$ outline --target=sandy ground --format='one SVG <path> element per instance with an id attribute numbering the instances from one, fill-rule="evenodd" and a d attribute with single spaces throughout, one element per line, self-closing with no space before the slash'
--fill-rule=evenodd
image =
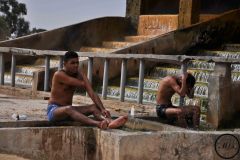
<path id="1" fill-rule="evenodd" d="M 32 99 L 26 98 L 22 98 L 6 95 L 4 95 L 0 94 L 0 121 L 9 121 L 14 120 L 12 117 L 13 114 L 23 114 L 27 116 L 27 119 L 34 120 L 42 120 L 47 118 L 46 116 L 46 112 L 47 100 Z"/>
<path id="2" fill-rule="evenodd" d="M 27 120 L 47 120 L 46 111 L 48 100 L 40 99 L 33 99 L 25 97 L 19 97 L 1 94 L 0 95 L 0 121 L 15 121 L 12 117 L 13 114 L 17 114 L 21 115 L 22 114 L 27 116 Z M 149 115 L 150 112 L 154 112 L 154 108 L 152 106 L 148 106 L 138 105 L 136 103 L 118 102 L 120 101 L 103 100 L 103 103 L 106 108 L 111 112 L 113 116 L 124 115 L 129 114 L 130 108 L 134 106 L 137 115 L 138 114 L 144 114 Z M 92 102 L 89 98 L 83 97 L 79 97 L 75 96 L 74 99 L 74 105 L 78 105 L 91 104 Z"/>
<path id="3" fill-rule="evenodd" d="M 30 159 L 26 159 L 18 156 L 5 154 L 0 154 L 0 160 L 28 160 Z"/>

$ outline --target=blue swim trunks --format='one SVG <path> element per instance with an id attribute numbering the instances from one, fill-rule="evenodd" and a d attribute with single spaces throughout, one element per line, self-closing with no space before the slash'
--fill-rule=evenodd
<path id="1" fill-rule="evenodd" d="M 56 104 L 48 104 L 47 111 L 47 116 L 49 121 L 53 121 L 54 120 L 53 113 L 56 108 L 60 106 Z"/>

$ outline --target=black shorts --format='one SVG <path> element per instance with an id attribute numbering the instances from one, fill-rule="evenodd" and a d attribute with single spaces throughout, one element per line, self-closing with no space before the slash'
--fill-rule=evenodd
<path id="1" fill-rule="evenodd" d="M 166 115 L 166 109 L 169 108 L 177 108 L 175 107 L 170 104 L 159 104 L 157 105 L 156 106 L 156 112 L 158 117 L 161 118 L 167 118 Z"/>

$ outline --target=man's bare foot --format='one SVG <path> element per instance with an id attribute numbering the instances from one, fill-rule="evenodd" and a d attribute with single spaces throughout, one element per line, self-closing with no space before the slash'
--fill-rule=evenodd
<path id="1" fill-rule="evenodd" d="M 106 120 L 104 120 L 100 122 L 98 126 L 98 128 L 103 129 L 107 129 L 108 127 L 109 122 Z"/>
<path id="2" fill-rule="evenodd" d="M 108 126 L 108 128 L 113 129 L 118 128 L 124 125 L 127 121 L 128 120 L 128 116 L 120 116 L 120 117 L 116 119 L 111 121 Z"/>

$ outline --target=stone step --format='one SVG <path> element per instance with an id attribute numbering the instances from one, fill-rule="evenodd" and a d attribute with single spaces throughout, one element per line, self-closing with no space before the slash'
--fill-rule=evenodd
<path id="1" fill-rule="evenodd" d="M 126 42 L 139 42 L 148 40 L 153 38 L 156 36 L 125 36 L 125 38 L 124 38 Z"/>
<path id="2" fill-rule="evenodd" d="M 145 78 L 144 79 L 144 89 L 157 90 L 159 87 L 159 81 L 162 79 L 156 79 L 149 77 Z M 136 87 L 138 87 L 138 77 L 130 77 L 132 78 L 128 78 L 127 81 L 127 86 Z"/>
<path id="3" fill-rule="evenodd" d="M 240 52 L 240 44 L 226 44 L 224 45 L 223 46 L 223 50 L 232 51 L 236 51 Z"/>
<path id="4" fill-rule="evenodd" d="M 215 63 L 211 63 L 204 61 L 192 60 L 194 61 L 190 61 L 188 64 L 188 69 L 196 69 L 209 70 L 213 70 L 215 65 Z"/>
<path id="5" fill-rule="evenodd" d="M 227 58 L 234 59 L 240 59 L 240 51 L 218 51 L 220 50 L 215 51 L 211 51 L 207 50 L 209 51 L 202 51 L 198 52 L 198 55 L 203 56 L 215 56 Z"/>
<path id="6" fill-rule="evenodd" d="M 45 66 L 43 65 L 34 65 L 36 66 L 32 65 L 23 65 L 25 66 L 21 65 L 17 65 L 19 66 L 16 66 L 16 73 L 25 74 L 23 75 L 28 75 L 32 76 L 33 74 L 33 72 L 37 71 L 44 70 Z"/>
<path id="7" fill-rule="evenodd" d="M 188 64 L 188 69 L 195 69 L 204 70 L 208 70 L 213 71 L 215 64 L 216 63 L 211 63 L 204 61 L 190 61 Z M 231 68 L 233 72 L 240 72 L 240 65 L 238 64 L 233 64 L 232 63 Z"/>
<path id="8" fill-rule="evenodd" d="M 16 73 L 15 78 L 15 82 L 16 86 L 26 86 L 30 87 L 32 86 L 32 82 L 33 78 L 32 75 L 28 75 L 19 73 Z M 11 82 L 11 74 L 7 72 L 7 73 L 4 74 L 4 81 L 6 84 L 10 84 Z"/>
<path id="9" fill-rule="evenodd" d="M 159 35 L 164 34 L 171 31 L 176 30 L 178 27 L 178 15 L 141 15 L 140 17 L 139 15 L 138 33 L 138 35 Z"/>
<path id="10" fill-rule="evenodd" d="M 53 67 L 58 67 L 59 65 L 59 58 L 52 57 L 51 59 L 50 57 L 50 65 L 51 69 Z M 45 58 L 40 58 L 38 59 L 37 59 L 33 65 L 35 66 L 44 66 L 45 68 Z M 32 66 L 32 65 L 28 65 L 31 66 Z"/>
<path id="11" fill-rule="evenodd" d="M 137 98 L 138 92 L 136 88 L 128 87 L 126 87 L 125 90 L 125 99 L 128 100 L 133 101 L 137 100 Z M 154 103 L 156 100 L 156 91 L 150 90 L 144 90 L 143 97 L 143 101 L 146 102 Z M 120 88 L 116 86 L 109 86 L 107 90 L 107 93 L 108 97 L 115 98 L 119 98 L 120 94 Z"/>
<path id="12" fill-rule="evenodd" d="M 207 98 L 208 94 L 208 84 L 206 83 L 199 83 L 197 82 L 194 88 L 194 95 L 198 97 L 202 97 Z M 161 79 L 152 79 L 149 77 L 144 79 L 144 90 L 150 90 L 157 91 L 159 87 L 160 84 L 161 86 Z M 127 80 L 127 86 L 129 86 L 129 87 L 137 89 L 138 87 L 138 77 L 132 77 Z"/>
<path id="13" fill-rule="evenodd" d="M 126 42 L 112 41 L 104 41 L 102 44 L 103 47 L 106 48 L 114 48 L 112 49 L 124 48 L 130 46 L 134 44 L 133 42 Z"/>
<path id="14" fill-rule="evenodd" d="M 165 77 L 169 75 L 179 75 L 180 73 L 180 69 L 174 68 L 157 67 L 156 68 L 155 67 L 151 73 L 150 72 L 150 77 L 157 78 L 161 78 Z M 209 70 L 195 69 L 188 69 L 189 72 L 193 74 L 193 76 L 195 76 L 197 82 L 206 83 L 208 83 L 208 79 L 210 75 L 213 71 Z M 232 72 L 232 80 L 235 81 L 240 81 L 240 73 L 238 72 Z"/>
<path id="15" fill-rule="evenodd" d="M 105 53 L 109 53 L 114 51 L 115 49 L 110 48 L 96 47 L 81 47 L 80 50 L 82 52 L 94 52 Z"/>
<path id="16" fill-rule="evenodd" d="M 185 98 L 185 105 L 197 105 L 201 106 L 201 112 L 204 113 L 205 113 L 208 105 L 208 99 L 204 97 L 201 97 L 195 96 L 193 99 Z M 146 103 L 156 104 L 156 96 L 157 92 L 156 91 L 148 90 L 144 90 L 143 95 L 143 102 Z M 137 101 L 138 93 L 138 92 L 137 88 L 127 87 L 126 86 L 125 93 L 125 100 L 130 101 Z M 107 96 L 108 98 L 119 99 L 120 95 L 120 88 L 116 86 L 109 86 L 107 90 Z M 180 97 L 176 94 L 172 97 L 172 104 L 178 106 L 179 104 Z"/>

